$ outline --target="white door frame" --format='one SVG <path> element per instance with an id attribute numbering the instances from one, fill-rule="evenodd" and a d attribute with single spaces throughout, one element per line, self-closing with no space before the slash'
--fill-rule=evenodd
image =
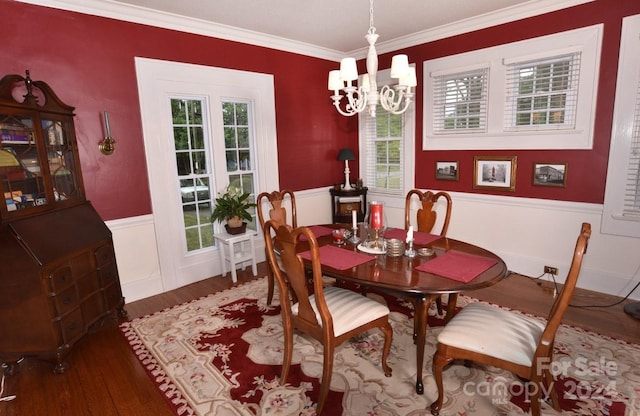
<path id="1" fill-rule="evenodd" d="M 212 101 L 224 97 L 229 97 L 231 92 L 237 92 L 236 97 L 251 99 L 253 104 L 256 148 L 256 163 L 259 172 L 256 193 L 279 189 L 275 111 L 274 84 L 272 75 L 136 57 L 135 62 L 139 93 L 141 115 L 147 167 L 159 258 L 164 291 L 171 290 L 218 274 L 222 271 L 218 256 L 214 248 L 187 253 L 182 243 L 184 231 L 181 226 L 182 211 L 178 189 L 179 185 L 176 174 L 174 145 L 168 96 L 173 95 L 212 92 L 209 109 L 219 108 Z M 211 191 L 214 198 L 216 189 L 212 187 Z M 170 192 L 175 185 L 176 192 Z"/>

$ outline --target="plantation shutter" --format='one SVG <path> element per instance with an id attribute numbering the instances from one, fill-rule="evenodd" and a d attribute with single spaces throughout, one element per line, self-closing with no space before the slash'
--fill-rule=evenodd
<path id="1" fill-rule="evenodd" d="M 376 118 L 364 115 L 367 160 L 365 184 L 370 190 L 385 191 L 402 191 L 404 175 L 403 165 L 404 153 L 404 139 L 403 114 L 397 115 L 387 112 L 381 105 L 376 108 Z"/>
<path id="2" fill-rule="evenodd" d="M 434 79 L 433 101 L 434 105 L 433 119 L 434 134 L 460 132 L 466 133 L 477 132 L 486 132 L 487 125 L 488 68 L 481 68 L 453 74 L 430 74 Z"/>
<path id="3" fill-rule="evenodd" d="M 506 130 L 542 130 L 575 128 L 576 116 L 578 101 L 578 90 L 581 56 L 580 52 L 576 52 L 524 62 L 505 62 L 508 68 L 506 81 L 507 101 L 504 125 Z"/>
<path id="4" fill-rule="evenodd" d="M 627 168 L 626 182 L 624 196 L 623 215 L 627 215 L 640 216 L 640 80 L 637 86 L 636 102 L 634 116 L 633 127 L 629 157 L 629 162 Z"/>

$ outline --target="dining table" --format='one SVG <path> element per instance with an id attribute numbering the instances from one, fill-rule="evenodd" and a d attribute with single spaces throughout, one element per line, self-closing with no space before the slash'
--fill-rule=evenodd
<path id="1" fill-rule="evenodd" d="M 355 242 L 345 238 L 340 244 L 336 244 L 332 234 L 333 229 L 345 228 L 345 225 L 335 224 L 309 225 L 319 245 L 320 262 L 323 275 L 335 278 L 337 282 L 349 282 L 364 288 L 372 288 L 410 300 L 414 304 L 415 310 L 414 320 L 417 370 L 416 381 L 416 391 L 419 395 L 424 393 L 422 377 L 428 313 L 431 303 L 443 294 L 457 294 L 487 287 L 498 283 L 509 274 L 506 264 L 499 256 L 486 249 L 474 244 L 438 235 L 419 232 L 412 232 L 412 245 L 415 252 L 390 256 L 382 243 L 392 239 L 406 241 L 407 231 L 399 228 L 389 228 L 379 235 L 381 244 L 375 245 L 368 241 Z M 303 243 L 299 248 L 299 254 L 309 263 L 310 256 Z M 447 319 L 455 314 L 455 306 L 450 301 L 447 306 Z"/>

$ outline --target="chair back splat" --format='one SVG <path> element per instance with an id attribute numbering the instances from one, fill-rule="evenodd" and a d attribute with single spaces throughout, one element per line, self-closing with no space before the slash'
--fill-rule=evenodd
<path id="1" fill-rule="evenodd" d="M 421 206 L 417 211 L 416 216 L 417 231 L 421 232 L 432 233 L 437 219 L 437 213 L 434 209 L 434 205 L 441 199 L 445 202 L 446 206 L 445 216 L 443 222 L 439 235 L 446 236 L 452 211 L 452 200 L 449 194 L 445 192 L 440 192 L 434 193 L 430 191 L 422 191 L 418 189 L 412 189 L 407 194 L 405 200 L 405 230 L 412 224 L 411 211 L 412 200 L 414 196 L 417 196 Z"/>
<path id="2" fill-rule="evenodd" d="M 438 347 L 433 359 L 433 373 L 438 389 L 438 397 L 431 407 L 432 414 L 438 415 L 443 403 L 444 396 L 443 385 L 443 368 L 455 360 L 466 360 L 500 368 L 511 372 L 524 381 L 531 407 L 531 415 L 537 416 L 541 414 L 541 392 L 550 393 L 554 410 L 561 411 L 556 391 L 553 387 L 554 377 L 551 372 L 555 337 L 563 317 L 568 307 L 576 286 L 591 233 L 590 223 L 583 223 L 574 250 L 571 266 L 564 284 L 552 306 L 546 322 L 521 314 L 483 303 L 478 302 L 469 304 L 448 323 L 438 336 Z"/>
<path id="3" fill-rule="evenodd" d="M 392 329 L 388 319 L 389 310 L 387 306 L 347 289 L 332 286 L 324 287 L 323 283 L 319 247 L 315 237 L 308 227 L 292 228 L 270 219 L 265 225 L 264 232 L 268 260 L 273 271 L 278 284 L 284 332 L 284 354 L 281 378 L 280 383 L 286 383 L 292 359 L 294 332 L 295 328 L 317 340 L 324 346 L 323 368 L 317 407 L 317 415 L 322 414 L 329 391 L 333 366 L 334 349 L 349 338 L 375 328 L 379 329 L 385 336 L 381 363 L 385 376 L 391 376 L 391 370 L 386 362 L 392 340 Z M 310 265 L 305 263 L 297 252 L 308 248 L 311 259 Z M 309 291 L 307 270 L 311 267 L 313 294 Z M 301 236 L 305 236 L 305 241 L 301 241 Z"/>

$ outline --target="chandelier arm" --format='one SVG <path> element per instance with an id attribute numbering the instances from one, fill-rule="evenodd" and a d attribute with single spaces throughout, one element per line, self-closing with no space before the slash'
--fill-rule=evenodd
<path id="1" fill-rule="evenodd" d="M 340 114 L 346 116 L 351 116 L 359 113 L 363 111 L 367 102 L 367 92 L 362 89 L 362 87 L 347 87 L 342 90 L 345 91 L 345 95 L 337 94 L 331 96 L 334 105 Z M 340 103 L 343 97 L 347 99 L 344 110 L 340 107 Z"/>

